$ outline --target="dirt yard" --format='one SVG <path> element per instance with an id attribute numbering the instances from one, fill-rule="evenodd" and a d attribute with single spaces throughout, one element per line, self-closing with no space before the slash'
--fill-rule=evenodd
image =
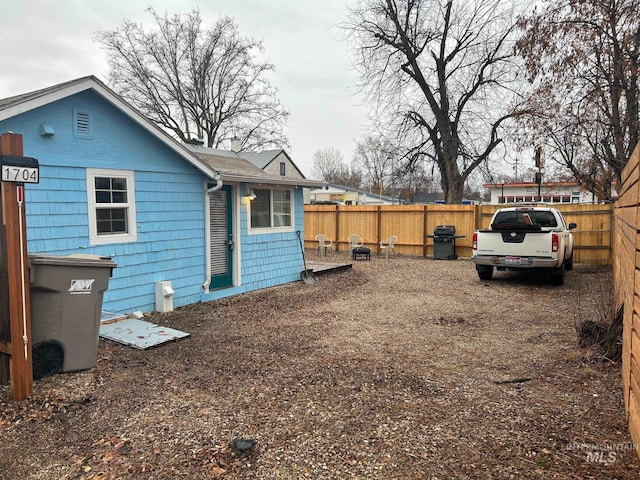
<path id="1" fill-rule="evenodd" d="M 3 387 L 0 403 L 0 477 L 4 479 L 196 479 L 219 478 L 294 479 L 533 479 L 637 479 L 640 469 L 626 426 L 621 389 L 620 365 L 601 360 L 592 350 L 578 349 L 574 325 L 583 320 L 596 319 L 608 310 L 611 268 L 577 265 L 560 288 L 515 273 L 498 273 L 492 282 L 479 281 L 470 260 L 442 261 L 402 257 L 355 262 L 351 270 L 323 275 L 312 285 L 297 283 L 149 317 L 151 321 L 192 333 L 190 338 L 143 352 L 101 339 L 97 367 L 87 372 L 55 375 L 36 382 L 33 397 L 21 404 L 11 401 L 9 388 Z M 256 439 L 256 446 L 243 454 L 230 446 L 237 438 Z M 344 255 L 332 259 L 349 261 Z"/>

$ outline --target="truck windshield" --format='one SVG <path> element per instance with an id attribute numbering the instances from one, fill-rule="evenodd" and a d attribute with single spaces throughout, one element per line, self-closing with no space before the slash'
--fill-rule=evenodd
<path id="1" fill-rule="evenodd" d="M 493 223 L 494 226 L 508 225 L 512 228 L 516 226 L 535 225 L 541 227 L 558 227 L 557 222 L 555 217 L 552 212 L 546 211 L 525 211 L 520 210 L 516 211 L 507 211 L 498 213 Z"/>

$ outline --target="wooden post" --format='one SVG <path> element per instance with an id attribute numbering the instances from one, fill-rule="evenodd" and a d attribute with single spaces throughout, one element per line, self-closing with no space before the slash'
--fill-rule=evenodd
<path id="1" fill-rule="evenodd" d="M 9 385 L 10 381 L 10 358 L 11 330 L 9 316 L 9 298 L 6 247 L 6 233 L 3 218 L 3 209 L 0 207 L 0 385 Z M 0 200 L 3 184 L 0 180 Z"/>
<path id="2" fill-rule="evenodd" d="M 335 225 L 335 236 L 336 252 L 339 251 L 340 242 L 340 238 L 339 236 L 340 232 L 339 227 L 339 205 L 335 205 L 334 217 Z"/>
<path id="3" fill-rule="evenodd" d="M 29 286 L 27 262 L 26 231 L 26 220 L 24 198 L 24 186 L 9 182 L 2 182 L 1 189 L 2 211 L 2 219 L 5 243 L 0 254 L 5 260 L 7 276 L 5 285 L 1 285 L 2 289 L 8 291 L 9 306 L 10 346 L 5 345 L 5 353 L 11 354 L 10 367 L 10 376 L 13 399 L 23 400 L 29 397 L 33 391 L 31 328 Z M 10 133 L 0 134 L 0 154 L 23 156 L 23 142 L 22 135 Z"/>
<path id="4" fill-rule="evenodd" d="M 426 257 L 428 249 L 427 244 L 427 235 L 429 235 L 428 230 L 427 232 L 428 220 L 428 206 L 424 204 L 423 217 L 423 240 L 422 238 L 423 244 L 423 257 Z"/>
<path id="5" fill-rule="evenodd" d="M 383 239 L 381 238 L 382 234 L 382 204 L 380 204 L 377 208 L 377 225 L 376 238 L 377 236 L 376 243 L 376 254 L 378 250 L 380 243 Z"/>

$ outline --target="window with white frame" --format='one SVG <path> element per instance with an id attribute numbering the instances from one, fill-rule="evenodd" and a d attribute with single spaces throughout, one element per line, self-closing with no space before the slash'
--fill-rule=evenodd
<path id="1" fill-rule="evenodd" d="M 136 241 L 137 237 L 134 186 L 134 175 L 132 171 L 95 169 L 87 169 L 87 185 L 90 243 L 93 245 Z"/>
<path id="2" fill-rule="evenodd" d="M 292 191 L 288 189 L 264 189 L 254 188 L 253 191 L 256 196 L 250 203 L 250 227 L 252 230 L 277 228 L 282 229 L 291 229 L 293 225 L 293 198 Z"/>

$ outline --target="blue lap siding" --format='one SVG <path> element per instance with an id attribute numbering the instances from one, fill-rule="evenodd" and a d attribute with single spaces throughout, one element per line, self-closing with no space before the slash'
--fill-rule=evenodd
<path id="1" fill-rule="evenodd" d="M 155 308 L 154 281 L 171 280 L 175 293 L 174 305 L 179 306 L 199 301 L 205 272 L 205 252 L 204 175 L 131 119 L 92 91 L 85 91 L 0 122 L 1 132 L 12 131 L 23 135 L 24 154 L 38 159 L 40 166 L 40 184 L 26 186 L 28 253 L 46 253 L 64 255 L 74 253 L 84 253 L 110 256 L 117 265 L 104 296 L 103 309 L 116 312 L 151 311 Z M 135 178 L 135 195 L 137 222 L 137 242 L 91 246 L 89 238 L 86 168 L 133 170 Z M 90 112 L 93 125 L 93 138 L 76 138 L 73 133 L 73 107 L 79 107 Z M 40 136 L 40 124 L 47 122 L 55 133 L 50 137 Z"/>
<path id="2" fill-rule="evenodd" d="M 175 307 L 277 285 L 297 280 L 302 267 L 302 259 L 295 231 L 260 234 L 248 234 L 246 206 L 239 201 L 240 260 L 239 277 L 241 284 L 230 288 L 205 293 L 203 287 L 206 277 L 206 201 L 205 186 L 210 179 L 177 152 L 93 90 L 85 90 L 16 115 L 0 122 L 0 133 L 10 131 L 23 135 L 24 154 L 38 159 L 40 166 L 40 183 L 26 185 L 27 241 L 29 253 L 67 254 L 84 253 L 111 257 L 117 265 L 104 296 L 103 309 L 117 313 L 147 312 L 155 310 L 155 282 L 170 280 L 173 286 Z M 90 245 L 87 188 L 87 168 L 133 171 L 134 177 L 137 240 L 133 242 Z M 89 112 L 92 129 L 88 138 L 74 135 L 74 111 Z M 303 229 L 303 197 L 301 188 L 294 187 L 295 229 Z M 41 126 L 45 122 L 55 133 L 51 136 L 41 136 Z"/>

